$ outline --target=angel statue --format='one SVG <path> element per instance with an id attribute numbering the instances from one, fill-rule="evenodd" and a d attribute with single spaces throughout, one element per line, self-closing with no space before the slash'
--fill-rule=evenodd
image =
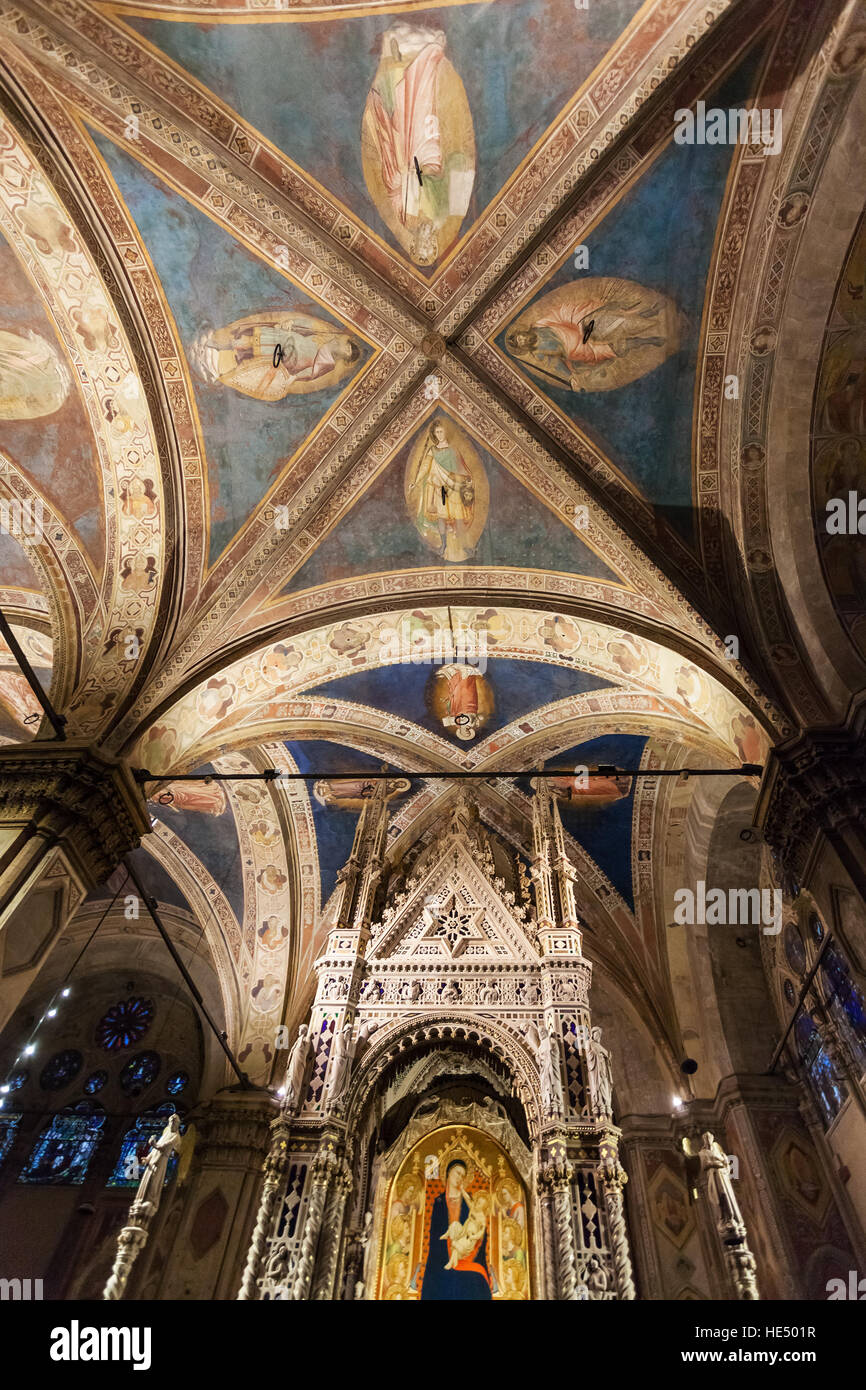
<path id="1" fill-rule="evenodd" d="M 554 1025 L 552 1018 L 548 1024 L 548 1029 L 542 1036 L 538 1046 L 537 1059 L 542 1092 L 544 1099 L 546 1114 L 551 1115 L 562 1115 L 561 1061 L 558 1040 L 553 1031 Z"/>
<path id="2" fill-rule="evenodd" d="M 352 1025 L 347 1019 L 342 1030 L 335 1037 L 329 1065 L 327 1092 L 328 1106 L 332 1107 L 341 1101 L 348 1084 L 354 1050 Z"/>
<path id="3" fill-rule="evenodd" d="M 591 1028 L 591 1038 L 587 1050 L 589 1071 L 598 1114 L 602 1116 L 610 1116 L 612 1112 L 612 1078 L 610 1052 L 601 1043 L 601 1030 L 598 1026 Z"/>
<path id="4" fill-rule="evenodd" d="M 146 1158 L 143 1172 L 133 1205 L 147 1203 L 152 1206 L 154 1214 L 158 1206 L 170 1159 L 173 1153 L 179 1151 L 182 1140 L 180 1132 L 180 1116 L 175 1113 L 170 1116 L 166 1125 L 160 1136 L 152 1142 Z"/>
<path id="5" fill-rule="evenodd" d="M 283 1104 L 286 1112 L 294 1112 L 298 1107 L 303 1097 L 302 1089 L 311 1048 L 308 1025 L 302 1023 L 290 1054 L 286 1071 L 285 1082 L 286 1091 Z"/>

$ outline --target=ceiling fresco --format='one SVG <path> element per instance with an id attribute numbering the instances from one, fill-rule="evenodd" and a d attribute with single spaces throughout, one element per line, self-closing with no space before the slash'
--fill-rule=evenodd
<path id="1" fill-rule="evenodd" d="M 19 742 L 24 738 L 35 737 L 41 721 L 41 708 L 6 640 L 0 635 L 0 738 L 4 742 Z M 34 629 L 13 623 L 12 632 L 45 691 L 50 691 L 52 672 L 53 645 L 50 637 Z M 11 537 L 0 536 L 0 540 L 11 544 Z"/>
<path id="2" fill-rule="evenodd" d="M 603 778 L 586 778 L 583 769 L 597 771 L 600 766 L 627 769 L 640 768 L 647 740 L 636 735 L 619 734 L 590 739 L 557 755 L 554 765 L 567 771 L 553 783 L 564 828 L 592 858 L 633 911 L 635 903 L 632 869 L 632 825 L 637 782 L 634 777 L 616 773 Z"/>
<path id="3" fill-rule="evenodd" d="M 461 656 L 458 640 L 455 651 L 438 660 L 437 665 L 402 663 L 349 675 L 313 688 L 310 693 L 363 703 L 423 726 L 461 744 L 477 738 L 481 733 L 491 734 L 533 710 L 537 705 L 611 685 L 591 673 L 568 670 L 530 661 L 515 662 L 486 656 L 482 659 L 470 650 L 466 661 L 448 661 L 448 655 Z"/>
<path id="4" fill-rule="evenodd" d="M 260 262 L 208 218 L 172 192 L 104 137 L 93 135 L 132 216 L 158 276 L 187 357 L 208 469 L 210 502 L 209 557 L 212 562 L 229 543 L 340 394 L 340 384 L 353 375 L 370 355 L 370 346 L 286 278 Z"/>
<path id="5" fill-rule="evenodd" d="M 393 817 L 388 852 L 399 857 L 448 809 L 455 785 L 426 775 L 477 771 L 480 813 L 524 853 L 531 842 L 531 777 L 544 762 L 563 772 L 556 789 L 581 911 L 607 951 L 651 962 L 659 994 L 670 989 L 650 875 L 695 793 L 691 784 L 613 772 L 585 788 L 573 769 L 762 765 L 771 747 L 828 716 L 831 681 L 794 638 L 779 553 L 813 554 L 838 615 L 826 647 L 865 657 L 861 573 L 852 538 L 821 536 L 826 499 L 861 485 L 864 232 L 846 212 L 845 253 L 826 265 L 811 313 L 826 331 L 823 356 L 801 394 L 813 402 L 813 516 L 776 538 L 772 385 L 798 250 L 820 208 L 830 141 L 852 112 L 864 55 L 805 0 L 606 0 L 583 9 L 565 0 L 322 1 L 284 8 L 275 0 L 101 4 L 96 0 L 0 0 L 5 103 L 0 111 L 0 267 L 7 289 L 0 317 L 0 504 L 44 505 L 44 535 L 19 537 L 0 525 L 0 597 L 71 732 L 161 779 L 147 786 L 153 833 L 137 855 L 159 900 L 201 922 L 251 1074 L 266 1080 L 275 1062 L 267 1031 L 300 1006 L 371 773 L 387 764 Z M 785 107 L 782 157 L 746 144 L 676 144 L 674 112 L 697 102 Z M 0 649 L 0 741 L 50 737 L 7 654 Z M 302 772 L 306 781 L 181 783 L 192 772 Z"/>
<path id="6" fill-rule="evenodd" d="M 39 576 L 22 540 L 18 540 L 7 531 L 0 530 L 0 571 L 5 586 L 11 591 L 26 590 L 29 595 L 38 596 L 41 588 Z"/>
<path id="7" fill-rule="evenodd" d="M 250 24 L 221 23 L 218 11 L 204 23 L 128 16 L 128 25 L 204 85 L 385 242 L 428 275 L 436 272 L 462 236 L 466 235 L 561 110 L 570 103 L 639 8 L 639 0 L 610 0 L 584 10 L 552 0 L 486 0 L 482 3 L 460 3 L 377 15 L 372 5 L 365 14 L 306 23 L 302 12 L 278 26 L 261 14 Z M 327 73 L 329 100 L 321 104 L 322 76 Z"/>
<path id="8" fill-rule="evenodd" d="M 623 475 L 692 546 L 696 540 L 692 434 L 696 377 L 708 272 L 732 153 L 730 145 L 674 144 L 674 140 L 604 214 L 559 267 L 495 338 L 500 351 L 534 378 L 552 404 L 592 438 Z M 706 106 L 749 107 L 758 57 L 753 53 L 721 87 L 707 95 Z"/>
<path id="9" fill-rule="evenodd" d="M 285 592 L 309 588 L 356 575 L 416 568 L 437 559 L 453 564 L 534 568 L 543 551 L 546 568 L 616 582 L 618 577 L 573 528 L 568 527 L 444 411 L 435 408 L 425 425 L 397 455 L 293 577 Z"/>
<path id="10" fill-rule="evenodd" d="M 244 887 L 241 854 L 233 808 L 228 794 L 221 783 L 178 783 L 163 784 L 149 803 L 152 816 L 158 818 L 167 829 L 180 838 L 208 871 L 229 903 L 239 924 L 244 921 Z M 207 774 L 215 769 L 210 766 L 204 766 L 195 770 Z"/>
<path id="11" fill-rule="evenodd" d="M 22 471 L 74 530 L 96 569 L 100 570 L 105 558 L 104 508 L 94 441 L 79 395 L 79 376 L 75 360 L 68 359 L 37 288 L 32 284 L 9 243 L 0 236 L 0 276 L 4 289 L 0 325 L 0 359 L 3 365 L 0 392 L 0 450 L 13 465 Z M 28 214 L 19 210 L 19 226 L 31 232 L 45 251 L 66 250 L 63 225 L 45 208 Z M 77 334 L 91 345 L 104 329 L 99 313 L 85 304 L 77 312 Z M 36 529 L 37 517 L 30 513 L 30 530 Z"/>

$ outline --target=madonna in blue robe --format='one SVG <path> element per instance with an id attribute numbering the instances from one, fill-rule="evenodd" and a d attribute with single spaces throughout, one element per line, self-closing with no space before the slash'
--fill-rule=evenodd
<path id="1" fill-rule="evenodd" d="M 487 1231 L 476 1249 L 453 1269 L 445 1269 L 451 1258 L 450 1241 L 443 1239 L 453 1221 L 465 1222 L 470 1214 L 470 1208 L 463 1190 L 463 1183 L 467 1174 L 466 1164 L 456 1158 L 447 1166 L 444 1191 L 434 1199 L 431 1213 L 427 1257 L 421 1292 L 421 1300 L 476 1301 L 491 1301 L 492 1296 L 487 1257 Z"/>

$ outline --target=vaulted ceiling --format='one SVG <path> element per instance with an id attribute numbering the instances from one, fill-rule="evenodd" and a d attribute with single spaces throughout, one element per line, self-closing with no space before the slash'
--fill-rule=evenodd
<path id="1" fill-rule="evenodd" d="M 0 599 L 70 729 L 166 779 L 194 769 L 336 772 L 388 765 L 415 777 L 395 807 L 394 855 L 450 795 L 424 773 L 606 764 L 654 769 L 756 762 L 799 727 L 838 719 L 864 683 L 866 615 L 860 555 L 814 538 L 827 495 L 863 470 L 863 172 L 851 154 L 863 122 L 866 39 L 854 6 L 833 0 L 454 0 L 442 5 L 345 0 L 213 0 L 209 3 L 0 0 L 3 89 L 0 131 L 0 258 L 6 292 L 0 318 L 0 500 L 20 508 L 18 534 L 0 534 Z M 267 1070 L 263 1029 L 308 978 L 323 906 L 351 843 L 352 807 L 303 783 L 175 789 L 155 809 L 150 849 L 191 914 L 208 912 L 236 977 L 238 1022 L 254 1065 Z M 691 792 L 671 778 L 612 784 L 606 801 L 567 803 L 566 820 L 587 916 L 620 947 L 627 978 L 650 980 L 658 1017 L 670 1012 L 663 873 L 649 874 Z M 696 104 L 780 111 L 781 145 L 676 143 L 675 112 Z M 498 775 L 481 790 L 489 822 L 525 846 L 528 786 Z M 36 732 L 32 697 L 0 651 L 0 737 L 15 741 Z"/>

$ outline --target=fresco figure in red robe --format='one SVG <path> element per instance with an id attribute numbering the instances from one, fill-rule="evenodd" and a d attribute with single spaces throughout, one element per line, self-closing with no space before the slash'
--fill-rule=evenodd
<path id="1" fill-rule="evenodd" d="M 524 311 L 506 333 L 505 343 L 508 351 L 521 360 L 538 376 L 554 385 L 565 386 L 576 392 L 609 390 L 624 385 L 654 369 L 679 348 L 683 319 L 669 297 L 632 282 L 610 277 L 587 278 L 564 285 L 547 294 Z"/>
<path id="2" fill-rule="evenodd" d="M 389 28 L 383 36 L 380 60 L 366 104 L 362 128 L 362 155 L 365 178 L 370 194 L 383 220 L 416 263 L 432 265 L 455 240 L 470 203 L 475 171 L 475 151 L 471 117 L 462 81 L 445 55 L 446 34 L 441 30 L 401 22 Z"/>

